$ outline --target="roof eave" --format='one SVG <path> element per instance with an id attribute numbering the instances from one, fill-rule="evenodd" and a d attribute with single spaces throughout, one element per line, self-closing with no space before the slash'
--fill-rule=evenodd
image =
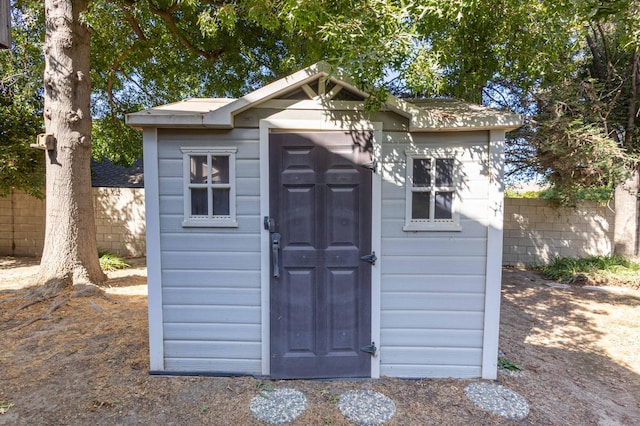
<path id="1" fill-rule="evenodd" d="M 149 128 L 206 128 L 229 129 L 233 128 L 233 125 L 222 123 L 205 123 L 203 119 L 205 115 L 201 113 L 193 114 L 152 114 L 136 113 L 126 115 L 125 120 L 126 124 L 134 128 L 140 129 Z"/>
<path id="2" fill-rule="evenodd" d="M 414 114 L 410 117 L 409 132 L 428 132 L 459 131 L 498 130 L 510 131 L 521 127 L 523 122 L 522 116 L 511 113 L 496 112 L 492 114 L 487 113 L 481 114 L 475 113 L 463 114 L 444 114 L 431 111 L 427 109 L 414 107 Z"/>

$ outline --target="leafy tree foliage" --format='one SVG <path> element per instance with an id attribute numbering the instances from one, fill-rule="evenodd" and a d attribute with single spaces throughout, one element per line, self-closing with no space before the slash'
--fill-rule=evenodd
<path id="1" fill-rule="evenodd" d="M 613 1 L 608 3 L 586 2 L 581 5 L 582 23 L 574 31 L 576 42 L 572 49 L 567 48 L 567 57 L 571 57 L 571 66 L 564 68 L 562 63 L 557 63 L 556 79 L 543 82 L 524 92 L 517 93 L 510 104 L 530 112 L 531 119 L 523 129 L 513 135 L 508 152 L 517 172 L 533 171 L 543 175 L 558 189 L 560 201 L 573 204 L 581 188 L 607 187 L 611 189 L 626 178 L 636 168 L 640 146 L 638 139 L 640 81 L 638 77 L 640 37 L 638 16 L 640 1 Z"/>
<path id="2" fill-rule="evenodd" d="M 92 74 L 93 156 L 127 164 L 141 156 L 140 135 L 123 124 L 124 113 L 190 97 L 239 96 L 267 82 L 322 59 L 345 69 L 356 78 L 358 84 L 373 94 L 373 105 L 389 91 L 401 96 L 422 97 L 448 96 L 514 109 L 530 118 L 526 127 L 510 139 L 509 152 L 515 171 L 542 174 L 570 195 L 575 187 L 614 184 L 629 168 L 637 148 L 638 70 L 638 46 L 640 38 L 640 13 L 638 0 L 465 0 L 446 2 L 435 0 L 155 0 L 95 0 L 84 18 L 91 28 Z M 34 0 L 17 0 L 14 6 L 24 13 L 36 16 L 42 5 Z M 29 34 L 31 44 L 42 39 L 42 28 L 27 27 L 19 18 L 13 28 Z M 29 82 L 41 80 L 41 56 L 32 52 Z M 39 92 L 35 92 L 33 111 L 37 113 Z M 13 52 L 25 42 L 18 37 Z M 6 56 L 1 56 L 4 77 Z"/>
<path id="3" fill-rule="evenodd" d="M 40 54 L 40 45 L 29 37 L 42 24 L 41 15 L 24 13 L 17 9 L 14 14 L 14 18 L 19 24 L 14 27 L 13 34 L 14 46 L 12 50 L 0 51 L 0 115 L 2 122 L 0 129 L 0 196 L 6 196 L 12 188 L 20 188 L 37 197 L 42 198 L 43 172 L 42 152 L 29 147 L 29 144 L 35 142 L 35 134 L 42 132 L 42 82 L 32 78 L 34 74 L 42 75 L 42 62 L 38 59 Z"/>

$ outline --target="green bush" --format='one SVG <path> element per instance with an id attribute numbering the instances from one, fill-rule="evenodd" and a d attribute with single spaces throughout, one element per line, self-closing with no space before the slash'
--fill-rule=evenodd
<path id="1" fill-rule="evenodd" d="M 113 271 L 119 269 L 124 269 L 130 266 L 123 258 L 115 254 L 108 252 L 100 252 L 99 257 L 100 265 L 103 271 Z"/>
<path id="2" fill-rule="evenodd" d="M 505 188 L 505 198 L 517 198 L 540 199 L 544 199 L 556 202 L 561 203 L 563 196 L 560 192 L 553 188 L 546 189 L 538 191 L 533 191 L 519 192 L 511 188 Z M 599 188 L 581 189 L 577 191 L 576 198 L 579 200 L 605 202 L 613 199 L 614 189 L 605 187 L 601 187 Z"/>
<path id="3" fill-rule="evenodd" d="M 636 288 L 640 279 L 640 264 L 636 263 L 617 255 L 610 256 L 592 256 L 581 258 L 560 257 L 555 259 L 551 264 L 541 267 L 540 270 L 545 277 L 553 280 L 569 282 L 574 280 L 577 275 L 584 275 L 593 278 L 597 281 L 605 280 L 612 280 L 612 284 L 621 283 L 627 283 Z"/>

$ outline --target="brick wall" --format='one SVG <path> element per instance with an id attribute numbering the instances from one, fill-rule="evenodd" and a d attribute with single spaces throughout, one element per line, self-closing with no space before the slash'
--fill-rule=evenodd
<path id="1" fill-rule="evenodd" d="M 145 255 L 145 235 L 144 192 L 143 188 L 93 188 L 98 247 L 99 251 L 109 251 L 127 257 L 139 257 Z M 0 255 L 27 256 L 41 256 L 44 241 L 45 221 L 45 202 L 31 197 L 20 191 L 13 191 L 9 197 L 0 197 Z"/>
<path id="2" fill-rule="evenodd" d="M 576 208 L 555 208 L 546 201 L 537 199 L 511 199 L 505 199 L 503 258 L 503 265 L 522 265 L 545 264 L 560 256 L 577 257 L 592 255 L 611 255 L 614 245 L 614 213 L 612 209 L 594 202 L 583 202 Z"/>

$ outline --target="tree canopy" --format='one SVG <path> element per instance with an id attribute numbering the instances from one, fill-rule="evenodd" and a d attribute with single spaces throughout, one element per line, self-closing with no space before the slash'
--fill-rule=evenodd
<path id="1" fill-rule="evenodd" d="M 238 96 L 323 58 L 353 75 L 360 86 L 374 95 L 389 91 L 401 97 L 453 97 L 516 110 L 528 117 L 528 126 L 512 137 L 508 152 L 516 170 L 541 173 L 561 188 L 613 184 L 631 167 L 638 144 L 638 47 L 640 43 L 640 8 L 638 0 L 463 0 L 444 2 L 436 0 L 203 0 L 93 0 L 83 18 L 90 27 L 93 131 L 93 156 L 128 164 L 142 155 L 138 134 L 123 124 L 124 113 L 189 97 Z M 41 3 L 33 0 L 14 1 L 14 46 L 10 54 L 0 53 L 3 98 L 12 107 L 2 111 L 34 130 L 42 126 L 32 117 L 40 112 L 42 58 L 34 48 L 43 38 Z M 19 87 L 23 103 L 9 102 L 7 87 Z M 14 72 L 11 64 L 27 55 L 29 64 Z M 11 185 L 25 188 L 37 182 L 13 179 Z M 17 136 L 11 135 L 12 145 L 22 144 L 27 135 Z M 29 162 L 19 165 L 34 169 Z"/>

